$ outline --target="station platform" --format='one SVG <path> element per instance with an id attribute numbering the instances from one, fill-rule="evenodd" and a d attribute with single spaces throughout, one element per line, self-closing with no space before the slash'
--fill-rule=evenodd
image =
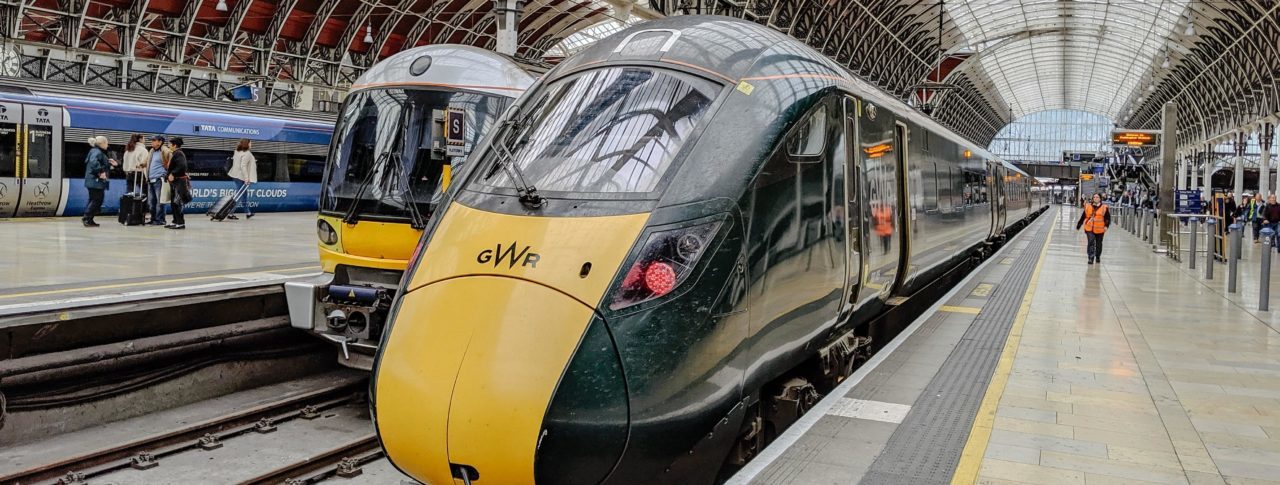
<path id="1" fill-rule="evenodd" d="M 296 213 L 261 213 L 248 220 L 214 222 L 200 215 L 188 214 L 187 229 L 179 231 L 150 226 L 128 227 L 117 224 L 113 218 L 103 217 L 99 228 L 84 228 L 78 218 L 0 219 L 0 247 L 8 248 L 0 257 L 0 318 L 14 313 L 92 305 L 273 284 L 319 275 L 315 230 L 315 212 Z"/>
<path id="2" fill-rule="evenodd" d="M 1054 205 L 842 384 L 729 481 L 736 484 L 910 483 L 1005 484 L 1198 483 L 1259 484 L 1280 482 L 1280 315 L 1258 310 L 1258 245 L 1247 244 L 1237 294 L 1226 293 L 1226 265 L 1216 265 L 1214 280 L 1205 280 L 1203 265 L 1194 270 L 1152 250 L 1151 245 L 1115 226 L 1107 234 L 1102 264 L 1086 265 L 1084 234 L 1075 229 L 1078 210 Z"/>

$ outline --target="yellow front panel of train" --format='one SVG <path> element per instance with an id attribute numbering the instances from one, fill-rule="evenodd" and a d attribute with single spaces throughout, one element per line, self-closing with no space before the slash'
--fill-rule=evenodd
<path id="1" fill-rule="evenodd" d="M 405 261 L 409 259 L 423 232 L 413 228 L 408 223 L 365 221 L 359 221 L 355 224 L 345 224 L 340 221 L 334 226 L 339 228 L 341 239 L 341 245 L 345 253 L 362 257 Z"/>
<path id="2" fill-rule="evenodd" d="M 543 418 L 560 379 L 594 314 L 592 307 L 602 297 L 646 222 L 648 214 L 587 218 L 529 217 L 496 214 L 455 205 L 447 211 L 401 302 L 379 361 L 375 387 L 378 432 L 393 463 L 416 478 L 430 484 L 463 483 L 452 478 L 450 463 L 475 467 L 481 477 L 476 483 L 505 484 L 533 483 L 534 463 Z M 585 262 L 591 262 L 591 271 L 581 274 Z"/>
<path id="3" fill-rule="evenodd" d="M 480 474 L 479 483 L 515 484 L 533 483 L 535 454 L 543 417 L 558 382 L 592 317 L 591 308 L 545 286 L 510 278 L 481 276 L 457 278 L 439 282 L 414 292 L 402 305 L 392 339 L 388 341 L 378 370 L 377 399 L 378 426 L 386 450 L 397 465 L 418 479 L 434 484 L 450 483 L 450 462 L 474 467 Z"/>
<path id="4" fill-rule="evenodd" d="M 455 203 L 445 214 L 409 285 L 410 291 L 435 281 L 467 274 L 499 274 L 541 282 L 592 306 L 598 302 L 645 225 L 649 213 L 596 217 L 539 217 L 508 215 L 483 211 Z M 586 263 L 591 266 L 583 276 Z"/>

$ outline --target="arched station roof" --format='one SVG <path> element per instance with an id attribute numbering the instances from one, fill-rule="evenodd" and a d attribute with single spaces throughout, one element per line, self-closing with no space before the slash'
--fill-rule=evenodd
<path id="1" fill-rule="evenodd" d="M 1072 109 L 1093 112 L 1130 128 L 1158 128 L 1161 108 L 1168 101 L 1179 102 L 1179 131 L 1184 143 L 1208 138 L 1280 111 L 1280 51 L 1280 0 L 528 0 L 523 3 L 517 56 L 533 62 L 565 55 L 639 17 L 698 13 L 728 15 L 762 23 L 805 41 L 897 97 L 930 103 L 935 118 L 976 142 L 985 145 L 1010 121 L 1043 110 Z M 0 27 L 8 45 L 35 46 L 69 54 L 42 64 L 27 50 L 21 56 L 0 56 L 3 74 L 112 86 L 132 85 L 138 62 L 203 69 L 228 73 L 213 84 L 237 77 L 287 81 L 341 89 L 375 61 L 409 46 L 455 42 L 493 49 L 496 29 L 491 0 L 8 0 L 0 2 Z M 108 75 L 109 68 L 84 59 L 96 54 L 135 66 Z M 184 95 L 173 75 L 156 74 L 169 85 L 141 84 Z M 954 87 L 925 99 L 921 87 L 937 81 Z M 187 86 L 205 87 L 190 77 Z M 8 66 L 17 57 L 22 68 Z"/>
<path id="2" fill-rule="evenodd" d="M 131 59 L 335 86 L 348 82 L 363 68 L 402 49 L 428 44 L 457 43 L 493 49 L 496 39 L 492 0 L 17 0 L 3 4 L 4 36 L 24 42 L 50 45 L 71 51 L 121 56 Z M 572 33 L 610 18 L 613 6 L 601 0 L 527 0 L 521 12 L 518 56 L 539 59 L 544 51 Z"/>

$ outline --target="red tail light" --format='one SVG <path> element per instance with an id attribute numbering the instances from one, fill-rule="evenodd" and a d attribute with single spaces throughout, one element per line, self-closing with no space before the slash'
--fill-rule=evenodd
<path id="1" fill-rule="evenodd" d="M 615 292 L 610 308 L 615 310 L 635 305 L 671 293 L 686 279 L 720 226 L 720 221 L 670 230 L 654 232 L 649 236 L 638 257 L 629 269 L 621 284 Z"/>

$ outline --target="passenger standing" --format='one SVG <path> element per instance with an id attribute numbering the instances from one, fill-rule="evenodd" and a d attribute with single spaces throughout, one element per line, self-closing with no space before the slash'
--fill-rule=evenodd
<path id="1" fill-rule="evenodd" d="M 106 153 L 108 142 L 107 138 L 102 136 L 88 138 L 88 143 L 91 147 L 86 157 L 85 186 L 88 191 L 88 201 L 82 217 L 82 224 L 86 227 L 99 227 L 94 218 L 100 210 L 105 197 L 105 191 L 109 188 L 108 174 L 111 167 L 118 165 L 117 160 L 109 159 Z"/>
<path id="2" fill-rule="evenodd" d="M 143 143 L 141 134 L 133 134 L 126 145 L 123 160 L 124 170 L 126 177 L 126 193 L 133 193 L 136 189 L 141 191 L 141 187 L 136 187 L 146 173 L 147 169 L 149 155 L 147 150 Z"/>
<path id="3" fill-rule="evenodd" d="M 1238 207 L 1234 193 L 1228 192 L 1224 205 L 1223 211 L 1225 222 L 1225 227 L 1229 226 L 1234 223 Z"/>
<path id="4" fill-rule="evenodd" d="M 190 182 L 187 172 L 188 168 L 185 154 L 182 150 L 183 140 L 179 137 L 173 137 L 170 143 L 172 150 L 167 172 L 167 179 L 171 186 L 171 210 L 174 222 L 164 227 L 171 229 L 185 229 L 185 220 L 182 207 L 191 200 L 191 193 Z"/>
<path id="5" fill-rule="evenodd" d="M 1077 229 L 1083 228 L 1088 240 L 1088 264 L 1100 263 L 1100 257 L 1103 245 L 1103 237 L 1111 222 L 1111 216 L 1108 205 L 1103 204 L 1101 194 L 1094 194 L 1090 203 L 1085 205 L 1080 218 L 1077 223 Z"/>
<path id="6" fill-rule="evenodd" d="M 149 202 L 151 213 L 151 225 L 162 226 L 166 225 L 165 212 L 165 204 L 161 202 L 161 195 L 163 191 L 163 187 L 166 182 L 167 171 L 171 156 L 171 150 L 165 146 L 166 138 L 161 135 L 151 137 L 151 147 L 148 168 Z"/>
<path id="7" fill-rule="evenodd" d="M 231 170 L 228 174 L 236 183 L 236 190 L 238 194 L 243 187 L 257 182 L 257 171 L 256 160 L 251 151 L 251 141 L 247 139 L 241 139 L 233 153 Z M 243 207 L 246 214 L 246 219 L 251 218 L 253 214 L 247 204 L 248 195 L 246 190 L 237 202 L 239 207 Z M 227 218 L 234 220 L 239 218 L 233 214 Z"/>
<path id="8" fill-rule="evenodd" d="M 1274 232 L 1280 224 L 1280 204 L 1277 204 L 1277 199 L 1275 195 L 1270 195 L 1267 200 L 1268 202 L 1263 212 L 1263 226 L 1270 228 Z M 1280 251 L 1280 237 L 1273 235 L 1268 243 L 1272 246 L 1277 247 Z"/>
<path id="9" fill-rule="evenodd" d="M 1240 215 L 1242 224 L 1247 223 L 1252 225 L 1253 241 L 1255 244 L 1259 242 L 1260 231 L 1262 227 L 1262 217 L 1266 205 L 1262 197 L 1261 193 L 1257 193 L 1247 199 L 1240 209 Z"/>

